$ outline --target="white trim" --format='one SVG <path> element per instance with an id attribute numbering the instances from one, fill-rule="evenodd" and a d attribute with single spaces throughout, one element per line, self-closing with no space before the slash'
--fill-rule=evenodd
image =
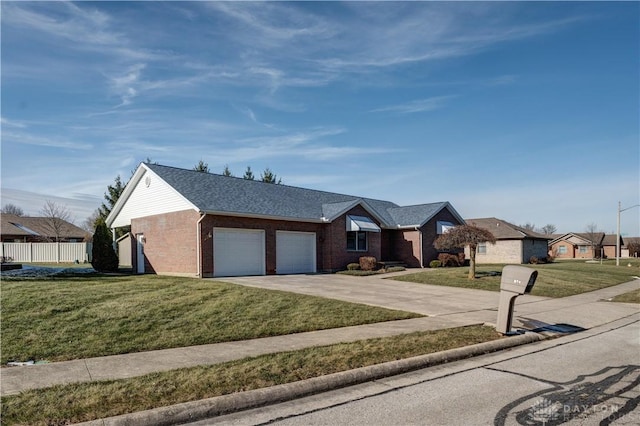
<path id="1" fill-rule="evenodd" d="M 370 218 L 362 216 L 347 215 L 346 222 L 346 231 L 349 232 L 357 231 L 368 232 L 381 232 L 381 228 L 374 222 Z"/>

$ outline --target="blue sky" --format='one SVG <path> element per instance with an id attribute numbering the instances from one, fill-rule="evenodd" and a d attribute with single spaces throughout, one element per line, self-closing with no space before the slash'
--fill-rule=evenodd
<path id="1" fill-rule="evenodd" d="M 79 224 L 99 206 L 106 188 L 119 173 L 126 181 L 138 164 L 148 158 L 161 164 L 192 169 L 201 158 L 218 174 L 226 163 L 235 175 L 241 175 L 249 164 L 256 175 L 269 166 L 286 184 L 388 200 L 405 205 L 449 200 L 464 218 L 497 217 L 517 224 L 556 225 L 559 232 L 582 232 L 593 222 L 604 232 L 615 232 L 618 200 L 625 207 L 640 204 L 640 29 L 640 4 L 636 2 L 472 2 L 369 3 L 359 2 L 224 3 L 220 2 L 1 2 L 2 59 L 2 205 L 13 203 L 35 216 L 48 199 L 68 207 Z M 640 235 L 640 207 L 622 213 L 622 235 Z"/>

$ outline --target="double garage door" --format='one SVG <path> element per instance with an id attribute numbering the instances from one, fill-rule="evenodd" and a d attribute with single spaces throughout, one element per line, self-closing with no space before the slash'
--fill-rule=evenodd
<path id="1" fill-rule="evenodd" d="M 222 228 L 214 228 L 213 238 L 214 242 L 214 276 L 218 277 L 231 276 L 261 275 L 266 273 L 265 231 L 261 230 Z M 312 273 L 316 272 L 316 233 L 276 231 L 276 270 L 278 274 Z"/>

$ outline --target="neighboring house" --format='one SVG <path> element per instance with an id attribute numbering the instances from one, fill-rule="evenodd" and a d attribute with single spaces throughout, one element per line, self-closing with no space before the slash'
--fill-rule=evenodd
<path id="1" fill-rule="evenodd" d="M 86 231 L 66 221 L 59 219 L 54 219 L 43 217 L 26 217 L 8 214 L 0 214 L 1 221 L 0 240 L 4 242 L 83 242 L 87 235 Z"/>
<path id="2" fill-rule="evenodd" d="M 607 258 L 616 258 L 616 248 L 617 250 L 616 240 L 617 236 L 614 234 L 605 234 L 602 240 L 601 245 L 603 249 L 604 257 Z M 620 250 L 624 244 L 624 241 L 622 237 L 620 237 L 620 243 L 619 248 L 620 246 Z"/>
<path id="3" fill-rule="evenodd" d="M 598 258 L 603 255 L 606 257 L 616 257 L 616 235 L 607 235 L 601 232 L 592 234 L 586 233 L 575 233 L 559 234 L 553 235 L 553 239 L 549 243 L 549 251 L 554 257 L 559 259 L 582 258 Z M 621 246 L 623 245 L 623 241 L 621 237 Z"/>
<path id="4" fill-rule="evenodd" d="M 621 253 L 620 257 L 626 258 L 633 257 L 638 257 L 639 252 L 637 250 L 640 245 L 640 237 L 625 237 L 623 243 L 624 243 L 621 249 Z"/>
<path id="5" fill-rule="evenodd" d="M 439 255 L 432 243 L 437 236 L 448 228 L 465 222 L 448 202 L 402 207 L 391 202 L 261 182 L 153 164 L 143 163 L 138 167 L 106 221 L 110 229 L 131 226 L 131 264 L 136 272 L 199 276 L 203 277 L 303 273 L 341 270 L 362 256 L 373 256 L 379 261 L 399 261 L 411 267 L 423 267 Z"/>
<path id="6" fill-rule="evenodd" d="M 484 243 L 478 245 L 476 253 L 476 263 L 480 264 L 495 263 L 529 263 L 532 258 L 545 259 L 548 255 L 548 242 L 551 238 L 547 236 L 528 230 L 505 221 L 494 217 L 490 218 L 466 219 L 466 223 L 490 231 L 496 239 L 496 244 Z M 469 247 L 465 248 L 465 254 L 468 259 L 469 256 Z"/>

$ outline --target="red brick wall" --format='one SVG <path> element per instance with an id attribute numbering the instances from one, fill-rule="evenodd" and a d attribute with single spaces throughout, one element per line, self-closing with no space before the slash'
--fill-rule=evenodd
<path id="1" fill-rule="evenodd" d="M 439 236 L 437 233 L 437 221 L 444 221 L 452 223 L 457 226 L 461 224 L 451 212 L 446 208 L 442 210 L 434 217 L 421 227 L 421 230 L 423 234 L 423 267 L 427 267 L 432 260 L 436 260 L 439 252 L 434 246 L 435 239 Z"/>
<path id="2" fill-rule="evenodd" d="M 323 266 L 323 271 L 332 271 L 345 270 L 348 263 L 358 263 L 360 257 L 367 256 L 375 257 L 377 261 L 382 259 L 381 242 L 381 233 L 371 232 L 367 233 L 367 251 L 347 251 L 347 244 L 346 221 L 346 215 L 352 215 L 368 217 L 374 222 L 379 225 L 381 224 L 364 209 L 360 206 L 355 207 L 336 219 L 331 223 L 326 225 L 325 239 L 323 244 L 325 255 Z"/>
<path id="3" fill-rule="evenodd" d="M 213 258 L 213 227 L 251 229 L 265 230 L 266 257 L 266 274 L 276 274 L 276 231 L 316 232 L 317 241 L 316 251 L 317 259 L 317 271 L 322 272 L 344 270 L 348 263 L 357 263 L 361 256 L 371 256 L 379 260 L 401 260 L 411 267 L 420 267 L 420 235 L 417 230 L 385 230 L 381 233 L 367 233 L 368 251 L 347 251 L 346 217 L 348 214 L 368 217 L 379 225 L 381 224 L 359 205 L 328 224 L 209 215 L 202 220 L 200 228 L 201 254 L 200 265 L 202 276 L 207 277 L 213 276 L 214 271 Z M 201 216 L 196 211 L 189 210 L 180 212 L 146 217 L 132 220 L 132 235 L 143 233 L 146 239 L 145 248 L 146 272 L 191 274 L 196 275 L 198 271 L 197 249 L 197 223 Z M 457 224 L 456 219 L 445 209 L 421 228 L 423 244 L 424 265 L 428 265 L 429 261 L 437 258 L 437 252 L 433 246 L 436 236 L 436 221 L 443 220 Z M 132 248 L 134 271 L 136 263 L 136 249 Z"/>
<path id="4" fill-rule="evenodd" d="M 144 250 L 145 254 L 145 272 L 152 273 L 172 273 L 197 275 L 196 253 L 197 243 L 197 234 L 196 223 L 199 218 L 199 214 L 191 209 L 179 212 L 149 216 L 132 220 L 131 232 L 134 236 L 141 233 L 145 236 Z M 137 260 L 136 261 L 137 251 L 134 245 L 132 249 L 134 270 L 136 270 Z"/>

